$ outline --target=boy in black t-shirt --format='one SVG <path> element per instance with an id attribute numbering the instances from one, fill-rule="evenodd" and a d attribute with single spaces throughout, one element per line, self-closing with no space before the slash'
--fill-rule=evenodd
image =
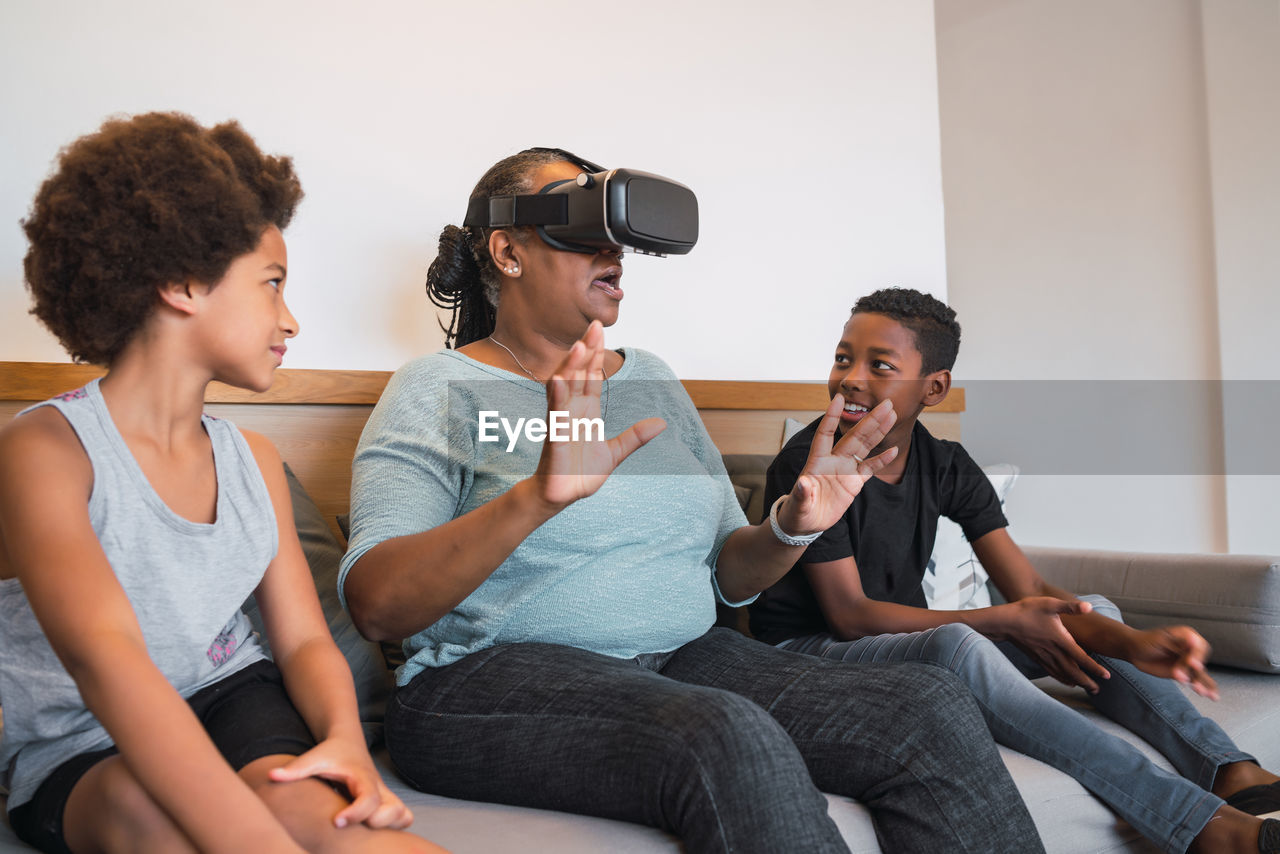
<path id="1" fill-rule="evenodd" d="M 958 443 L 935 439 L 917 419 L 925 407 L 942 402 L 949 390 L 961 333 L 954 311 L 929 295 L 905 289 L 885 289 L 859 300 L 844 328 L 828 382 L 830 394 L 845 400 L 839 431 L 853 425 L 885 398 L 891 399 L 898 420 L 873 455 L 897 446 L 897 458 L 867 481 L 842 520 L 813 542 L 795 567 L 751 606 L 751 630 L 760 639 L 795 651 L 853 662 L 926 661 L 950 668 L 970 684 L 996 740 L 1069 773 L 1165 851 L 1280 851 L 1280 821 L 1253 817 L 1280 810 L 1280 779 L 1242 752 L 1216 724 L 1198 713 L 1173 680 L 1216 699 L 1216 685 L 1203 666 L 1209 645 L 1186 625 L 1139 631 L 1124 625 L 1114 604 L 1099 596 L 1079 598 L 1044 581 L 1006 532 L 1007 524 L 991 482 Z M 959 523 L 990 578 L 1009 603 L 966 611 L 930 611 L 921 586 L 940 515 Z M 1146 739 L 1169 759 L 1179 774 L 1162 771 L 1131 744 L 1104 732 L 1027 681 L 1046 673 L 1087 690 L 1096 709 Z M 786 444 L 767 472 L 766 506 L 790 492 L 804 465 L 819 422 L 815 421 Z"/>

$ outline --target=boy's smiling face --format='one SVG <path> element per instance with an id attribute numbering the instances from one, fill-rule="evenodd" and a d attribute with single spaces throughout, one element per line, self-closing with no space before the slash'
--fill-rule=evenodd
<path id="1" fill-rule="evenodd" d="M 874 313 L 856 313 L 851 316 L 837 345 L 828 383 L 829 396 L 841 394 L 846 402 L 839 426 L 839 433 L 855 424 L 875 405 L 887 398 L 891 399 L 898 420 L 878 449 L 887 449 L 909 436 L 917 418 L 925 406 L 939 403 L 950 388 L 950 372 L 945 370 L 923 375 L 923 356 L 917 348 L 915 332 L 888 316 Z"/>

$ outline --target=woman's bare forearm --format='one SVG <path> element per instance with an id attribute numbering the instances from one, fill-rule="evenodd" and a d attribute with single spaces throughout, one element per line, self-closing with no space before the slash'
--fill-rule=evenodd
<path id="1" fill-rule="evenodd" d="M 732 532 L 722 548 L 717 561 L 716 572 L 717 583 L 724 597 L 732 603 L 750 598 L 773 584 L 784 575 L 804 553 L 805 546 L 786 546 L 774 534 L 767 519 L 763 524 L 744 526 Z"/>
<path id="2" fill-rule="evenodd" d="M 350 570 L 343 589 L 356 626 L 365 637 L 375 640 L 398 640 L 410 636 L 431 625 L 470 595 L 532 532 L 564 508 L 543 500 L 533 477 L 519 482 L 500 496 L 463 515 L 430 530 L 386 540 L 366 552 Z"/>

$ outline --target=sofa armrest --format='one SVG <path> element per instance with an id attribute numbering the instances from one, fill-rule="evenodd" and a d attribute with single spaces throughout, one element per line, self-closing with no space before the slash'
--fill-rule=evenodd
<path id="1" fill-rule="evenodd" d="M 1201 633 L 1213 647 L 1211 662 L 1269 673 L 1280 673 L 1280 556 L 1201 554 L 1162 554 L 1036 547 L 1024 547 L 1025 553 L 1045 579 L 1076 594 L 1094 593 L 1106 596 L 1119 607 L 1127 623 L 1141 629 L 1185 622 Z"/>

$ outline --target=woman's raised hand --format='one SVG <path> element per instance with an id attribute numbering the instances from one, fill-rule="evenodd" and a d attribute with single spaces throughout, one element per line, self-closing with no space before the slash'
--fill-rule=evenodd
<path id="1" fill-rule="evenodd" d="M 835 433 L 844 405 L 844 398 L 837 393 L 833 398 L 818 428 L 803 470 L 787 499 L 778 510 L 778 522 L 785 531 L 796 536 L 827 530 L 841 518 L 866 481 L 896 458 L 898 450 L 896 445 L 873 457 L 867 456 L 883 439 L 896 420 L 891 401 L 886 399 L 871 410 L 836 443 Z"/>
<path id="2" fill-rule="evenodd" d="M 542 499 L 559 508 L 593 494 L 626 457 L 660 433 L 667 426 L 663 419 L 655 417 L 642 420 L 614 438 L 601 441 L 602 430 L 571 430 L 568 441 L 545 441 L 535 477 Z M 601 419 L 601 392 L 604 379 L 604 346 L 603 325 L 594 320 L 582 338 L 573 345 L 565 359 L 548 380 L 548 424 L 554 411 L 566 413 L 571 425 L 575 419 Z"/>

